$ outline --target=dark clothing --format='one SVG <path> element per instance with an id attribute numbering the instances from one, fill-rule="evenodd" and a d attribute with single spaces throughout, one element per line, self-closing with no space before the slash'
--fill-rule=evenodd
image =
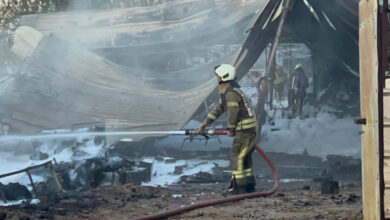
<path id="1" fill-rule="evenodd" d="M 289 107 L 291 108 L 294 115 L 298 115 L 301 114 L 304 99 L 306 95 L 306 89 L 308 88 L 309 82 L 308 84 L 308 79 L 305 74 L 302 68 L 299 68 L 296 70 L 290 75 L 289 80 L 289 90 L 288 95 Z"/>
<path id="2" fill-rule="evenodd" d="M 252 160 L 251 155 L 255 148 L 256 130 L 257 124 L 253 109 L 250 103 L 241 90 L 235 86 L 229 86 L 225 91 L 220 94 L 220 100 L 209 113 L 203 123 L 206 127 L 209 125 L 215 120 L 224 112 L 227 114 L 228 128 L 230 132 L 235 135 L 232 148 L 230 154 L 230 165 L 232 172 L 232 183 L 229 189 L 231 191 L 236 189 L 239 187 L 255 186 L 255 180 L 252 168 Z"/>
<path id="3" fill-rule="evenodd" d="M 224 112 L 226 112 L 228 121 L 227 127 L 234 135 L 236 131 L 248 131 L 255 132 L 257 123 L 252 107 L 248 100 L 240 89 L 236 87 L 229 86 L 224 92 L 220 94 L 220 100 L 209 113 L 203 123 L 206 126 L 210 125 L 213 122 Z"/>
<path id="4" fill-rule="evenodd" d="M 283 69 L 279 68 L 275 73 L 275 78 L 273 82 L 275 93 L 275 99 L 279 102 L 281 102 L 283 94 L 284 86 L 286 84 L 287 80 L 287 76 L 284 72 Z"/>
<path id="5" fill-rule="evenodd" d="M 252 153 L 255 149 L 255 145 L 256 133 L 254 132 L 237 132 L 233 141 L 233 145 L 231 149 L 230 156 L 230 167 L 232 171 L 232 178 L 236 178 L 235 179 L 237 186 L 242 186 L 248 184 L 255 184 L 255 180 L 252 167 Z"/>

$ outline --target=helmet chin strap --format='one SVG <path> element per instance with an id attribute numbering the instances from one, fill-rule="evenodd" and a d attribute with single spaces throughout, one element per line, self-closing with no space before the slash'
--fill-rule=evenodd
<path id="1" fill-rule="evenodd" d="M 238 88 L 242 87 L 238 84 L 239 83 L 234 80 L 230 80 L 228 81 L 221 81 L 217 83 L 220 85 L 226 83 L 232 86 L 233 87 Z"/>

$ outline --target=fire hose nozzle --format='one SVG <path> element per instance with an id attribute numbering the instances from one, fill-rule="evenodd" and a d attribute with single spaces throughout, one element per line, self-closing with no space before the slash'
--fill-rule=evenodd
<path id="1" fill-rule="evenodd" d="M 190 140 L 188 141 L 191 142 L 194 140 L 195 136 L 203 136 L 205 139 L 205 145 L 207 145 L 207 143 L 210 138 L 209 136 L 223 135 L 227 135 L 228 131 L 225 129 L 205 129 L 201 132 L 196 132 L 196 130 L 194 129 L 185 129 L 184 132 L 185 135 L 190 137 L 183 140 L 182 149 L 186 140 Z"/>
<path id="2" fill-rule="evenodd" d="M 201 132 L 199 133 L 195 131 L 197 130 L 191 129 L 186 129 L 185 131 L 185 135 L 190 135 L 194 136 L 197 135 L 206 136 L 223 135 L 227 135 L 227 130 L 225 129 L 205 129 Z"/>
<path id="3" fill-rule="evenodd" d="M 194 136 L 199 135 L 203 136 L 207 139 L 209 138 L 208 135 L 213 135 L 213 134 L 212 130 L 204 130 L 201 132 L 196 132 L 196 130 L 192 129 L 186 129 L 185 131 L 185 135 L 190 136 Z"/>

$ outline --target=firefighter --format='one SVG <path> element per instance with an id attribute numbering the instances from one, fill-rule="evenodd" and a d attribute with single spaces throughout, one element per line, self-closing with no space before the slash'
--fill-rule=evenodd
<path id="1" fill-rule="evenodd" d="M 275 93 L 275 97 L 276 101 L 280 103 L 283 95 L 284 85 L 286 84 L 287 80 L 287 76 L 284 72 L 282 67 L 279 65 L 277 65 L 276 68 L 275 74 L 275 78 L 273 82 L 274 86 Z"/>
<path id="2" fill-rule="evenodd" d="M 236 69 L 231 65 L 227 64 L 223 64 L 216 67 L 215 72 L 218 82 L 218 91 L 220 95 L 219 101 L 208 114 L 206 118 L 196 130 L 198 133 L 202 132 L 204 128 L 213 122 L 224 112 L 226 112 L 228 125 L 228 137 L 234 137 L 233 144 L 230 153 L 230 166 L 232 173 L 232 178 L 230 186 L 228 190 L 228 194 L 233 194 L 249 193 L 255 191 L 255 179 L 252 168 L 252 159 L 251 155 L 254 150 L 255 146 L 256 131 L 257 123 L 252 106 L 247 98 L 239 88 L 240 87 L 236 81 Z"/>
<path id="3" fill-rule="evenodd" d="M 306 95 L 306 90 L 308 87 L 308 79 L 303 69 L 301 64 L 297 64 L 295 68 L 293 73 L 290 75 L 289 80 L 289 88 L 288 97 L 289 107 L 292 111 L 292 117 L 294 117 L 301 114 L 303 105 L 304 99 Z"/>

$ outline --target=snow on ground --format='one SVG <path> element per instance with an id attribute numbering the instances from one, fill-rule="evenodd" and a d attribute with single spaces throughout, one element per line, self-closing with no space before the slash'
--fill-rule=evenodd
<path id="1" fill-rule="evenodd" d="M 215 164 L 226 167 L 229 163 L 229 161 L 221 160 L 214 160 L 214 161 L 194 159 L 192 160 L 179 160 L 173 163 L 166 163 L 163 161 L 159 161 L 147 158 L 143 161 L 153 163 L 152 170 L 152 177 L 150 182 L 144 183 L 141 185 L 148 186 L 166 186 L 179 181 L 180 177 L 184 175 L 192 175 L 200 172 L 204 172 L 213 173 L 212 169 L 215 167 Z M 174 175 L 175 166 L 184 166 L 183 173 L 179 175 Z"/>
<path id="2" fill-rule="evenodd" d="M 311 179 L 294 179 L 288 178 L 290 179 L 285 179 L 281 178 L 283 179 L 279 179 L 279 183 L 284 183 L 299 182 L 310 182 L 313 180 Z M 274 181 L 272 180 L 267 180 L 267 182 L 271 182 L 270 183 Z"/>
<path id="3" fill-rule="evenodd" d="M 23 202 L 27 202 L 29 200 L 23 199 L 21 200 L 13 201 L 9 201 L 5 202 L 1 200 L 0 201 L 0 206 L 8 206 L 19 205 L 23 203 Z M 29 201 L 29 204 L 37 204 L 41 201 L 38 199 L 33 199 Z"/>
<path id="4" fill-rule="evenodd" d="M 359 131 L 360 133 L 361 128 L 353 123 L 353 118 L 350 116 L 342 118 L 338 118 L 334 115 L 326 112 L 319 112 L 315 118 L 313 117 L 302 119 L 298 118 L 290 120 L 291 119 L 276 118 L 274 127 L 268 124 L 264 126 L 263 130 L 261 146 L 265 151 L 270 151 L 290 153 L 301 153 L 306 149 L 310 155 L 325 157 L 330 154 L 348 155 L 349 156 L 360 157 L 361 141 Z"/>
<path id="5" fill-rule="evenodd" d="M 269 117 L 274 117 L 275 125 L 265 124 L 262 129 L 262 139 L 260 146 L 266 151 L 291 153 L 292 154 L 301 153 L 306 149 L 310 155 L 320 156 L 324 158 L 330 154 L 335 154 L 359 157 L 361 156 L 361 140 L 360 135 L 361 127 L 355 124 L 353 116 L 346 116 L 343 118 L 338 118 L 330 112 L 336 112 L 336 110 L 330 107 L 323 107 L 320 111 L 313 106 L 305 105 L 302 110 L 305 115 L 310 117 L 303 119 L 298 118 L 288 119 L 282 116 L 282 110 L 271 111 L 267 109 Z M 257 92 L 255 88 L 250 87 L 241 88 L 250 99 L 255 106 L 257 99 Z M 285 98 L 281 103 L 274 102 L 274 106 L 284 108 L 288 106 L 288 102 Z M 289 113 L 285 112 L 286 116 Z"/>

